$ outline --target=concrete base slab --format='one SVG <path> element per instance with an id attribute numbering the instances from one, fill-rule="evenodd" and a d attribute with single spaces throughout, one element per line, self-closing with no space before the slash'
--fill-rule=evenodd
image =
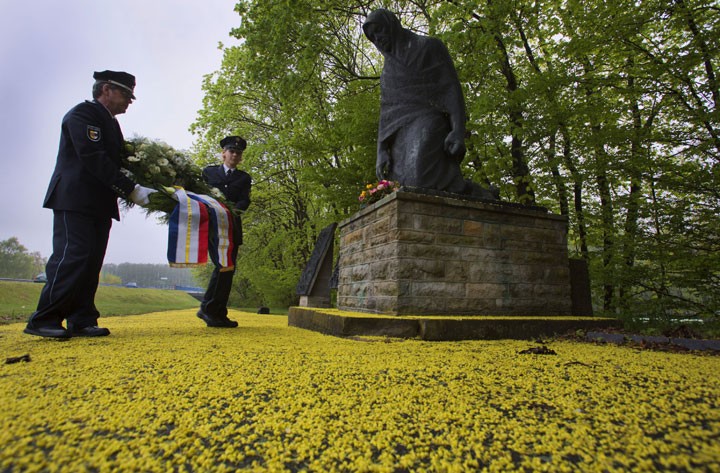
<path id="1" fill-rule="evenodd" d="M 670 347 L 671 346 L 681 347 L 688 350 L 699 351 L 715 351 L 720 352 L 720 340 L 704 339 L 677 338 L 661 336 L 655 336 L 609 333 L 587 331 L 586 336 L 586 340 L 618 344 L 630 343 L 645 344 Z"/>
<path id="2" fill-rule="evenodd" d="M 614 327 L 618 328 L 622 327 L 622 322 L 616 319 L 587 317 L 551 317 L 451 316 L 394 316 L 343 311 L 332 309 L 297 307 L 291 307 L 288 314 L 288 325 L 339 337 L 356 336 L 381 336 L 403 338 L 417 338 L 430 341 L 486 340 L 509 339 L 530 339 L 555 335 L 577 330 L 595 330 Z"/>

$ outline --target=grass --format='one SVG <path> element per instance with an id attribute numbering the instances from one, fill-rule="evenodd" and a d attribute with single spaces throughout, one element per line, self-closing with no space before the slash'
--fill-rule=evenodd
<path id="1" fill-rule="evenodd" d="M 198 307 L 199 303 L 196 299 L 183 291 L 105 286 L 99 286 L 96 298 L 96 306 L 103 316 L 132 315 L 165 310 L 174 310 Z M 36 307 L 43 284 L 23 282 L 0 281 L 0 324 L 22 321 L 26 321 Z"/>
<path id="2" fill-rule="evenodd" d="M 519 353 L 537 344 L 520 341 L 429 342 L 379 338 L 342 339 L 287 326 L 287 317 L 230 311 L 241 327 L 231 330 L 206 328 L 191 309 L 105 319 L 102 324 L 112 331 L 111 337 L 60 342 L 23 335 L 21 323 L 0 326 L 0 357 L 29 357 L 30 361 L 3 365 L 0 369 L 0 471 L 144 471 L 344 471 L 382 472 L 547 471 L 720 471 L 720 357 L 638 350 L 627 347 L 556 340 L 547 342 L 556 355 L 527 355 Z"/>

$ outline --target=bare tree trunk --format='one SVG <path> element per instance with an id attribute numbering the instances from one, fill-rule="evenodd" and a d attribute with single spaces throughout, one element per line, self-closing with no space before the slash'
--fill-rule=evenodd
<path id="1" fill-rule="evenodd" d="M 561 125 L 561 130 L 563 137 L 563 156 L 565 165 L 571 175 L 573 183 L 573 189 L 574 207 L 578 237 L 580 242 L 580 250 L 581 256 L 584 260 L 589 261 L 589 255 L 587 239 L 587 231 L 583 206 L 582 179 L 572 158 L 572 142 L 568 131 L 565 125 Z"/>
<path id="2" fill-rule="evenodd" d="M 569 205 L 567 193 L 564 180 L 560 173 L 559 168 L 556 162 L 556 149 L 557 131 L 550 135 L 549 140 L 548 148 L 546 151 L 546 158 L 547 158 L 555 186 L 561 215 L 569 216 Z"/>

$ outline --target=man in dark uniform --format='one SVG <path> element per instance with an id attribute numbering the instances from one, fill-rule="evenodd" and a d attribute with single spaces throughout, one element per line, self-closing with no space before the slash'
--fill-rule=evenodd
<path id="1" fill-rule="evenodd" d="M 220 190 L 228 200 L 240 211 L 245 211 L 250 205 L 251 179 L 249 174 L 236 168 L 242 159 L 242 155 L 247 144 L 245 140 L 238 136 L 228 136 L 221 141 L 223 164 L 206 167 L 203 171 L 203 179 L 210 185 Z M 238 325 L 236 321 L 230 320 L 227 316 L 227 304 L 232 285 L 238 250 L 243 238 L 241 217 L 238 212 L 233 221 L 233 244 L 231 263 L 234 267 L 230 270 L 221 270 L 217 262 L 214 269 L 207 289 L 197 315 L 210 327 L 234 328 Z"/>
<path id="2" fill-rule="evenodd" d="M 32 335 L 55 338 L 69 338 L 75 336 L 92 337 L 109 335 L 109 330 L 96 326 L 99 314 L 94 301 L 113 219 L 119 220 L 117 196 L 145 206 L 149 201 L 148 196 L 155 190 L 139 186 L 121 172 L 121 158 L 124 151 L 124 138 L 115 116 L 124 113 L 134 98 L 135 77 L 125 72 L 103 71 L 94 73 L 93 101 L 84 101 L 73 108 L 63 117 L 57 162 L 42 206 L 54 210 L 53 252 L 46 265 L 47 282 L 41 293 L 36 311 L 30 317 L 24 332 Z M 67 330 L 62 325 L 63 320 L 67 320 Z"/>

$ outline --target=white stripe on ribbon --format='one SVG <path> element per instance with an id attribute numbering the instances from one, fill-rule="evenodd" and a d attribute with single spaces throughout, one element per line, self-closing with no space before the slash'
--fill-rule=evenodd
<path id="1" fill-rule="evenodd" d="M 178 265 L 193 265 L 202 264 L 207 262 L 207 255 L 199 255 L 199 236 L 201 221 L 200 203 L 195 200 L 191 199 L 183 189 L 180 188 L 176 190 L 175 195 L 178 199 L 178 232 L 176 246 L 175 259 L 171 263 Z"/>
<path id="2" fill-rule="evenodd" d="M 196 197 L 208 207 L 208 212 L 213 212 L 216 217 L 217 223 L 216 234 L 218 239 L 217 246 L 217 250 L 218 262 L 223 268 L 232 266 L 232 262 L 229 259 L 229 249 L 232 244 L 232 236 L 230 233 L 230 221 L 231 215 L 228 209 L 223 205 L 212 197 L 205 195 L 195 194 L 188 191 L 188 195 Z"/>

